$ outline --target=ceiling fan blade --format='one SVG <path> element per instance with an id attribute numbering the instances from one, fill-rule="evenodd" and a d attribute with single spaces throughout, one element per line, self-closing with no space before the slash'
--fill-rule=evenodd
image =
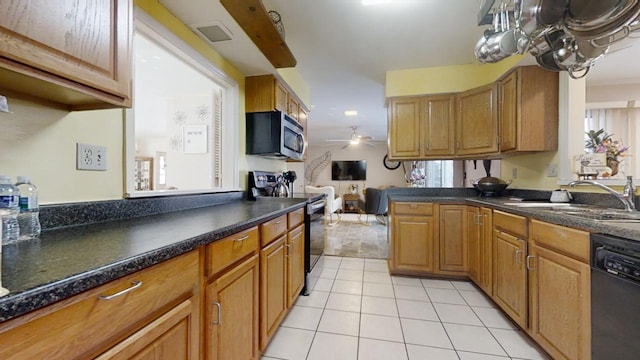
<path id="1" fill-rule="evenodd" d="M 341 147 L 341 149 L 345 149 L 351 145 L 350 143 L 347 144 Z"/>
<path id="2" fill-rule="evenodd" d="M 375 147 L 378 146 L 374 143 L 372 143 L 364 141 L 362 143 L 368 146 L 373 147 Z"/>
<path id="3" fill-rule="evenodd" d="M 363 140 L 374 140 L 375 138 L 376 137 L 368 136 L 364 136 L 360 135 L 359 134 L 358 139 Z"/>
<path id="4" fill-rule="evenodd" d="M 352 140 L 345 139 L 347 140 L 343 139 L 325 139 L 325 141 L 330 142 L 349 142 Z"/>

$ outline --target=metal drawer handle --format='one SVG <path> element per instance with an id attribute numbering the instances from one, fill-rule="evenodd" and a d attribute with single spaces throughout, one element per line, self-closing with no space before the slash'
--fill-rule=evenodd
<path id="1" fill-rule="evenodd" d="M 213 322 L 212 321 L 212 325 L 221 325 L 221 304 L 218 302 L 213 302 L 213 305 L 216 306 L 217 310 L 217 320 Z"/>
<path id="2" fill-rule="evenodd" d="M 114 294 L 110 295 L 99 295 L 98 298 L 102 300 L 110 300 L 123 295 L 136 289 L 142 286 L 142 281 L 132 281 L 132 286 L 128 288 Z"/>
<path id="3" fill-rule="evenodd" d="M 234 242 L 241 242 L 249 238 L 249 235 L 246 235 L 239 238 L 235 239 L 234 238 Z"/>
<path id="4" fill-rule="evenodd" d="M 532 255 L 528 255 L 526 258 L 526 267 L 528 270 L 532 270 L 532 271 L 536 269 L 534 267 L 533 269 L 530 265 L 530 262 L 528 262 L 532 259 L 534 259 L 534 256 Z"/>

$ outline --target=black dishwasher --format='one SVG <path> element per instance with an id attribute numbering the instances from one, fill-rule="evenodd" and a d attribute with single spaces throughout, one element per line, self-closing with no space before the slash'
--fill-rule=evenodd
<path id="1" fill-rule="evenodd" d="M 640 359 L 640 242 L 605 235 L 591 234 L 591 241 L 591 296 L 592 308 L 591 312 L 592 332 L 592 360 L 635 360 Z"/>

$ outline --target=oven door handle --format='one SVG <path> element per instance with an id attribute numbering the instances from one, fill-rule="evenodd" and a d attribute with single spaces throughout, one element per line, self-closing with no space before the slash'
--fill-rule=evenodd
<path id="1" fill-rule="evenodd" d="M 326 206 L 324 200 L 320 200 L 315 202 L 314 203 L 308 204 L 308 213 L 312 213 L 319 209 L 320 209 Z"/>

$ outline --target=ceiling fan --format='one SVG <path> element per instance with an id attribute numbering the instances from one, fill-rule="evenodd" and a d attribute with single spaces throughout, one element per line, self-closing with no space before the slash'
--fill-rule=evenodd
<path id="1" fill-rule="evenodd" d="M 357 145 L 361 143 L 373 147 L 377 145 L 369 141 L 376 139 L 374 137 L 370 136 L 357 135 L 357 126 L 350 126 L 353 131 L 349 139 L 330 139 L 324 140 L 330 142 L 349 142 L 341 148 L 344 149 L 351 145 Z"/>

